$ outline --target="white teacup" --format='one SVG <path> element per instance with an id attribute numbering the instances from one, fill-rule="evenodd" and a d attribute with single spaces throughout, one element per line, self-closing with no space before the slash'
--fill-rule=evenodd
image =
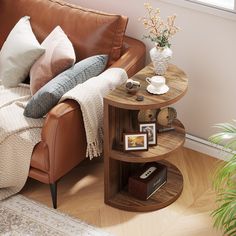
<path id="1" fill-rule="evenodd" d="M 156 89 L 154 90 L 158 90 L 157 91 L 161 89 L 165 84 L 165 77 L 161 76 L 154 76 L 150 78 L 148 77 L 147 76 L 146 81 Z"/>

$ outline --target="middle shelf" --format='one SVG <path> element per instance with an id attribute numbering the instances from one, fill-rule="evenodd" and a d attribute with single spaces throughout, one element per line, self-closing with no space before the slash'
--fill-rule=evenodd
<path id="1" fill-rule="evenodd" d="M 120 150 L 111 149 L 110 154 L 110 158 L 122 161 L 136 163 L 144 163 L 148 162 L 157 161 L 163 159 L 163 156 L 168 154 L 172 152 L 181 146 L 182 146 L 185 140 L 185 130 L 183 125 L 179 120 L 175 120 L 174 124 L 175 130 L 157 134 L 157 145 L 155 146 L 149 147 L 149 151 L 129 152 L 124 152 Z"/>

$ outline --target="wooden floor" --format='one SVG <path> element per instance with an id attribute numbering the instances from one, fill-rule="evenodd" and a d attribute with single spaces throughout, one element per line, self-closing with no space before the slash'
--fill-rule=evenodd
<path id="1" fill-rule="evenodd" d="M 83 163 L 72 171 L 59 182 L 58 189 L 58 209 L 91 224 L 101 228 L 117 236 L 212 236 L 221 236 L 222 233 L 215 231 L 212 226 L 212 220 L 210 214 L 215 205 L 215 197 L 214 193 L 211 189 L 211 180 L 212 172 L 217 164 L 217 160 L 210 157 L 193 151 L 188 149 L 182 148 L 171 155 L 168 160 L 176 165 L 182 171 L 184 178 L 184 189 L 182 194 L 178 200 L 170 206 L 158 211 L 146 213 L 137 213 L 122 211 L 105 205 L 103 201 L 103 162 L 97 160 Z M 29 180 L 21 193 L 29 198 L 40 202 L 51 207 L 51 200 L 48 186 L 33 180 Z"/>

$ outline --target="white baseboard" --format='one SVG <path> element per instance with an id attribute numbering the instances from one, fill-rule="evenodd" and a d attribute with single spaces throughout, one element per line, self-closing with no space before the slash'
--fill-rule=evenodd
<path id="1" fill-rule="evenodd" d="M 190 149 L 197 151 L 222 160 L 227 160 L 230 155 L 229 152 L 225 151 L 222 151 L 222 147 L 218 145 L 215 145 L 208 141 L 197 137 L 189 134 L 186 134 L 186 140 L 184 146 Z"/>

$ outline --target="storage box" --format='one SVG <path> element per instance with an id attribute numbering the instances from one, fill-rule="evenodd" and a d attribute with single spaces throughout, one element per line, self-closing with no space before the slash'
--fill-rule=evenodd
<path id="1" fill-rule="evenodd" d="M 141 200 L 146 200 L 150 197 L 162 186 L 166 183 L 167 179 L 167 167 L 164 165 L 156 162 L 152 162 L 144 165 L 145 166 L 138 171 L 134 174 L 135 175 L 129 177 L 128 190 L 131 195 Z"/>

